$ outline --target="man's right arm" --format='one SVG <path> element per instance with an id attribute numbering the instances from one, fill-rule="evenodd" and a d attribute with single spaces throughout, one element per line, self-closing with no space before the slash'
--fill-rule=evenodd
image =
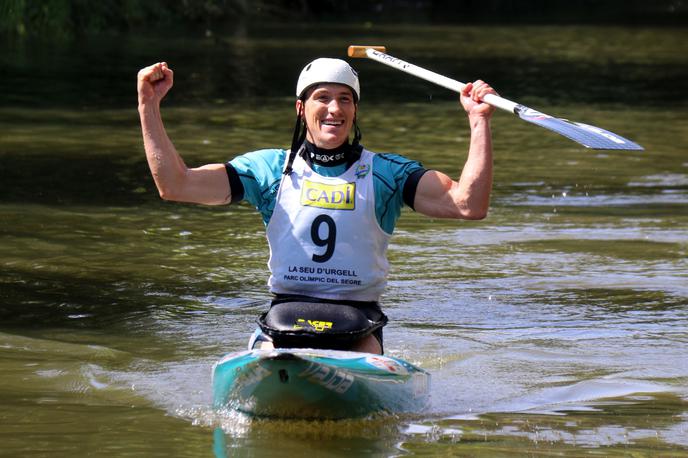
<path id="1" fill-rule="evenodd" d="M 226 204 L 231 202 L 231 193 L 227 173 L 224 164 L 210 164 L 195 168 L 188 168 L 165 132 L 160 110 L 161 101 L 173 85 L 173 71 L 163 62 L 145 68 L 139 71 L 137 84 L 138 96 L 138 106 L 147 161 L 161 198 L 167 200 L 212 205 Z"/>
<path id="2" fill-rule="evenodd" d="M 432 217 L 468 219 L 472 220 L 486 218 L 489 207 L 493 176 L 493 156 L 490 125 L 490 121 L 495 108 L 481 101 L 486 94 L 497 94 L 485 81 L 478 80 L 465 86 L 461 94 L 461 102 L 468 116 L 471 132 L 471 137 L 468 156 L 458 181 L 452 180 L 449 176 L 437 171 L 432 171 L 423 175 L 418 184 L 415 197 L 415 208 L 418 212 Z"/>

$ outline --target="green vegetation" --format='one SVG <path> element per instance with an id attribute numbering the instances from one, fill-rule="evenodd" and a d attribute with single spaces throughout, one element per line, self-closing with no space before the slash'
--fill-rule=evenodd
<path id="1" fill-rule="evenodd" d="M 342 20 L 388 22 L 477 23 L 606 23 L 683 25 L 688 18 L 688 3 L 682 0 L 593 0 L 582 2 L 572 2 L 568 0 L 491 0 L 487 1 L 469 0 L 374 0 L 144 0 L 0 0 L 0 34 L 13 37 L 40 36 L 47 38 L 68 38 L 90 33 L 117 32 L 164 27 L 225 27 L 237 22 L 251 20 Z"/>
<path id="2" fill-rule="evenodd" d="M 225 21 L 249 16 L 254 13 L 261 14 L 274 14 L 279 8 L 266 7 L 269 2 L 240 0 L 185 0 L 181 1 L 155 0 L 100 0 L 95 2 L 87 0 L 45 0 L 41 1 L 23 0 L 0 0 L 0 31 L 4 34 L 19 36 L 38 35 L 59 38 L 91 33 L 125 31 L 146 27 L 162 27 L 167 26 L 203 24 L 212 21 L 221 20 Z"/>

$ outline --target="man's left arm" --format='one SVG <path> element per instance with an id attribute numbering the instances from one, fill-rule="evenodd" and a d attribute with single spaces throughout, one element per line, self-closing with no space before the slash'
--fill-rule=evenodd
<path id="1" fill-rule="evenodd" d="M 452 218 L 477 220 L 485 218 L 488 211 L 493 178 L 493 160 L 490 121 L 495 108 L 480 100 L 488 93 L 497 93 L 487 84 L 479 80 L 474 83 L 467 84 L 461 95 L 461 102 L 468 116 L 471 134 L 468 156 L 458 181 L 454 181 L 444 173 L 436 171 L 429 171 L 423 175 L 417 186 L 414 206 L 416 211 L 431 217 Z"/>

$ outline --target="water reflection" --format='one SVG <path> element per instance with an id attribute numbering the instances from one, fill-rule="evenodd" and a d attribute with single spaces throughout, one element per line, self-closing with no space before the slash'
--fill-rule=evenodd
<path id="1" fill-rule="evenodd" d="M 279 451 L 295 455 L 337 455 L 586 453 L 681 453 L 686 447 L 687 255 L 687 194 L 686 31 L 669 29 L 408 27 L 332 28 L 327 40 L 317 39 L 318 28 L 289 26 L 217 36 L 212 39 L 129 37 L 96 40 L 68 50 L 31 45 L 6 51 L 0 82 L 0 367 L 6 453 L 21 455 L 48 450 L 60 457 L 84 454 L 207 455 L 215 444 L 215 452 L 261 456 Z M 433 372 L 433 408 L 414 417 L 371 419 L 348 423 L 232 422 L 210 410 L 210 368 L 223 354 L 243 347 L 267 301 L 267 251 L 261 218 L 246 206 L 207 208 L 159 202 L 145 163 L 135 109 L 134 76 L 139 67 L 165 56 L 176 69 L 176 85 L 163 111 L 169 132 L 189 164 L 223 161 L 248 150 L 288 143 L 293 120 L 292 81 L 304 62 L 320 54 L 332 55 L 362 37 L 388 45 L 393 54 L 462 80 L 484 75 L 505 95 L 549 113 L 598 125 L 639 141 L 647 152 L 591 152 L 503 113 L 493 123 L 496 151 L 495 192 L 489 219 L 482 222 L 429 221 L 407 210 L 391 242 L 392 277 L 383 304 L 392 321 L 385 333 L 388 351 Z M 457 174 L 467 147 L 466 124 L 452 95 L 371 62 L 356 62 L 364 80 L 361 117 L 365 145 L 373 150 L 398 152 L 421 160 L 426 166 Z"/>
<path id="2" fill-rule="evenodd" d="M 602 106 L 626 103 L 631 106 L 685 106 L 688 91 L 686 79 L 687 33 L 685 29 L 566 27 L 431 27 L 376 26 L 373 30 L 353 24 L 289 24 L 256 26 L 220 32 L 211 37 L 125 36 L 118 39 L 91 37 L 88 42 L 75 42 L 65 49 L 64 43 L 3 44 L 4 77 L 0 85 L 0 105 L 20 106 L 123 107 L 135 104 L 132 75 L 146 65 L 164 58 L 176 69 L 175 82 L 181 89 L 170 93 L 170 102 L 211 104 L 242 100 L 252 104 L 266 97 L 284 97 L 292 93 L 292 80 L 304 63 L 323 55 L 343 57 L 348 44 L 364 41 L 386 45 L 392 54 L 421 66 L 468 81 L 481 77 L 489 81 L 505 95 L 533 107 L 542 102 L 552 105 L 576 102 Z M 362 60 L 356 62 L 368 89 L 363 91 L 367 100 L 425 101 L 432 95 L 444 97 L 443 91 L 411 78 L 401 78 L 390 86 L 389 81 L 398 77 L 389 69 Z M 81 78 L 86 64 L 89 78 Z"/>
<path id="3" fill-rule="evenodd" d="M 254 420 L 234 418 L 213 430 L 213 452 L 216 457 L 266 455 L 286 453 L 290 456 L 307 456 L 326 452 L 328 456 L 349 456 L 353 453 L 369 456 L 394 456 L 398 454 L 410 454 L 489 455 L 512 449 L 542 453 L 562 453 L 586 450 L 603 450 L 607 453 L 627 453 L 629 448 L 638 453 L 654 454 L 671 451 L 665 444 L 687 445 L 685 433 L 688 426 L 685 416 L 686 403 L 674 394 L 646 394 L 588 402 L 571 401 L 515 413 L 470 414 L 417 422 L 391 417 L 353 421 L 319 422 L 289 422 L 270 420 Z M 587 395 L 599 398 L 601 393 L 598 391 Z"/>

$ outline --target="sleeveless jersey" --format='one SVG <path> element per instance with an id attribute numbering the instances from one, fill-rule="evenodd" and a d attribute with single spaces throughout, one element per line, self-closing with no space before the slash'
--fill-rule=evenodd
<path id="1" fill-rule="evenodd" d="M 389 236 L 380 226 L 376 218 L 373 179 L 373 153 L 363 149 L 360 159 L 338 177 L 326 177 L 318 174 L 298 155 L 294 161 L 292 174 L 282 177 L 273 213 L 267 227 L 267 236 L 270 248 L 269 266 L 271 275 L 268 285 L 273 293 L 307 295 L 326 299 L 368 301 L 377 301 L 384 290 L 388 268 L 386 254 Z"/>

